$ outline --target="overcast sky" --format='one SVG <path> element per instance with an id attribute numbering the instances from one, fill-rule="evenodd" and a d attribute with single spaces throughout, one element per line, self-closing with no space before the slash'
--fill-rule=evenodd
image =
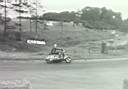
<path id="1" fill-rule="evenodd" d="M 51 11 L 58 11 L 56 12 L 64 11 L 68 11 L 66 10 L 71 11 L 77 11 L 78 9 L 82 9 L 82 8 L 87 6 L 98 7 L 108 7 L 106 8 L 111 9 L 115 11 L 123 13 L 122 14 L 123 18 L 128 18 L 128 0 L 41 0 L 41 1 L 44 6 L 46 10 Z"/>

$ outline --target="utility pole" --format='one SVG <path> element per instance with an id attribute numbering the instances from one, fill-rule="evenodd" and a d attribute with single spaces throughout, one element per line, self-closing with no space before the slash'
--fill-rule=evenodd
<path id="1" fill-rule="evenodd" d="M 31 25 L 32 21 L 31 23 L 32 18 L 31 20 L 32 17 L 30 17 L 29 20 L 30 26 L 29 24 L 30 32 L 32 32 L 32 23 Z M 29 13 L 31 16 L 31 11 L 32 11 L 31 7 L 31 3 L 30 5 L 29 8 Z"/>
<path id="2" fill-rule="evenodd" d="M 4 35 L 3 33 L 4 37 L 7 35 L 6 31 L 7 33 L 7 27 L 6 29 L 7 25 L 7 22 L 6 24 L 7 18 L 7 7 L 6 2 L 7 4 L 6 0 L 5 0 L 4 5 L 5 3 L 4 13 L 5 11 L 5 18 L 4 22 L 5 20 L 4 25 Z"/>
<path id="3" fill-rule="evenodd" d="M 20 34 L 22 30 L 21 25 L 21 0 L 19 0 L 19 28 Z"/>
<path id="4" fill-rule="evenodd" d="M 17 38 L 17 40 L 21 40 L 21 30 L 22 32 L 21 24 L 22 26 L 21 21 L 21 0 L 19 0 L 19 32 Z"/>
<path id="5" fill-rule="evenodd" d="M 38 31 L 37 32 L 38 26 L 37 27 L 38 23 L 37 20 L 38 22 L 38 16 L 37 18 L 38 14 L 37 8 L 38 10 L 37 5 L 37 0 L 36 0 L 35 4 L 36 2 L 36 29 L 35 27 L 36 31 L 36 35 Z"/>

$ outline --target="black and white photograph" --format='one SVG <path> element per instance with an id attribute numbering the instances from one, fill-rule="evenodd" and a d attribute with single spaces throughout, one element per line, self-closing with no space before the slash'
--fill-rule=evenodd
<path id="1" fill-rule="evenodd" d="M 128 0 L 0 0 L 0 89 L 128 89 Z"/>

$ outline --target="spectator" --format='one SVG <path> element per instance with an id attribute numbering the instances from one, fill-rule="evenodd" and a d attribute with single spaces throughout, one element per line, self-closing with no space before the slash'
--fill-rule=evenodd
<path id="1" fill-rule="evenodd" d="M 107 46 L 105 41 L 104 40 L 101 44 L 101 53 L 105 54 L 107 51 L 106 46 Z"/>

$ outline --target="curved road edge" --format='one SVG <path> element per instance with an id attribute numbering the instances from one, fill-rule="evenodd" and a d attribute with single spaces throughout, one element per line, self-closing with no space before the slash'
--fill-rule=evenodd
<path id="1" fill-rule="evenodd" d="M 116 61 L 114 62 L 119 61 L 128 61 L 128 58 L 109 58 L 107 59 L 86 59 L 76 60 L 72 60 L 72 63 L 88 63 L 95 62 L 93 63 L 98 62 L 112 62 Z M 24 59 L 22 58 L 18 59 L 20 58 L 16 59 L 4 58 L 0 58 L 0 61 L 10 61 L 14 62 L 12 61 L 19 62 L 45 62 L 45 60 L 43 59 Z"/>

